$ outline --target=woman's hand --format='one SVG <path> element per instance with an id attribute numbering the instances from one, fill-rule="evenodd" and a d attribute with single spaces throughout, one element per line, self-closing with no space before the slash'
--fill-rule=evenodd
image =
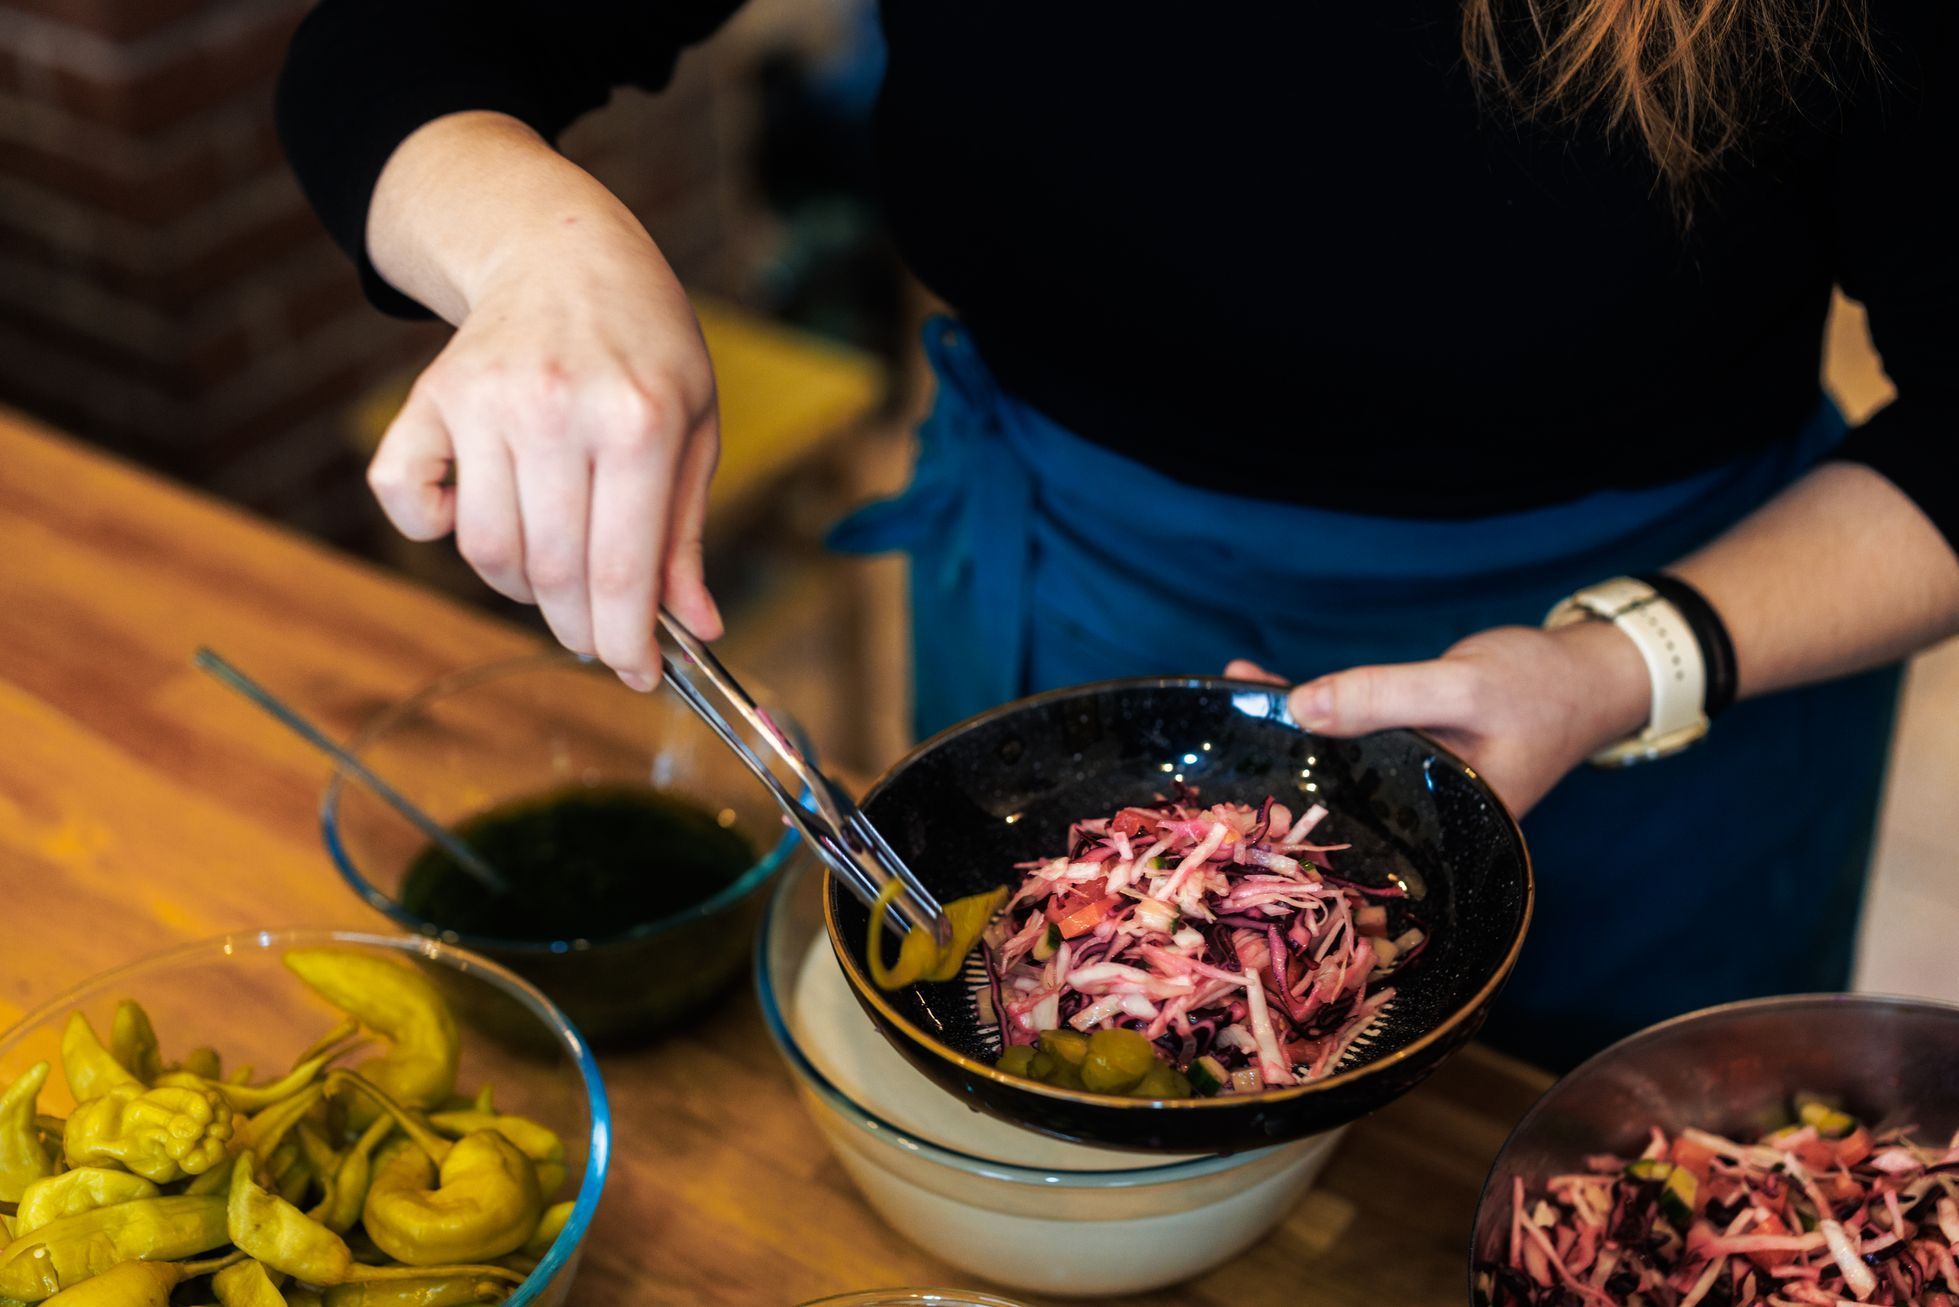
<path id="1" fill-rule="evenodd" d="M 1496 628 L 1467 637 L 1433 661 L 1357 667 L 1296 686 L 1287 700 L 1294 718 L 1309 729 L 1339 737 L 1395 727 L 1422 728 L 1473 765 L 1513 811 L 1521 816 L 1592 752 L 1641 728 L 1650 711 L 1650 688 L 1644 663 L 1631 641 L 1607 623 L 1585 622 L 1551 632 L 1521 627 Z M 1282 679 L 1242 659 L 1227 667 L 1227 675 L 1283 683 Z"/>
<path id="2" fill-rule="evenodd" d="M 492 115 L 459 115 L 427 125 L 399 148 L 378 185 L 369 225 L 369 249 L 384 276 L 459 324 L 451 342 L 419 378 L 372 461 L 368 480 L 389 519 L 409 539 L 432 540 L 454 531 L 459 551 L 491 587 L 517 601 L 538 604 L 552 631 L 569 650 L 598 656 L 634 688 L 649 689 L 660 677 L 654 614 L 663 600 L 697 636 L 717 638 L 722 624 L 702 575 L 701 539 L 718 438 L 714 376 L 697 323 L 682 289 L 651 239 L 616 199 L 520 124 Z"/>

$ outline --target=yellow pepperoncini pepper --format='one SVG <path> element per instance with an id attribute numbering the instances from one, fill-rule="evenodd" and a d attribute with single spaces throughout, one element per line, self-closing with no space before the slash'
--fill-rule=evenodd
<path id="1" fill-rule="evenodd" d="M 335 1284 L 345 1279 L 353 1264 L 353 1253 L 340 1236 L 307 1216 L 290 1203 L 260 1187 L 253 1178 L 256 1157 L 247 1150 L 233 1164 L 226 1211 L 229 1240 L 251 1258 L 272 1269 L 313 1284 Z"/>
<path id="2" fill-rule="evenodd" d="M 142 1082 L 119 1063 L 102 1043 L 87 1019 L 79 1010 L 72 1014 L 63 1034 L 61 1052 L 63 1069 L 72 1094 L 78 1103 L 85 1103 L 118 1088 L 132 1086 L 142 1088 Z"/>
<path id="3" fill-rule="evenodd" d="M 50 1174 L 56 1168 L 42 1141 L 35 1116 L 38 1097 L 51 1072 L 50 1064 L 44 1061 L 33 1065 L 0 1093 L 0 1202 L 18 1202 L 28 1184 Z"/>
<path id="4" fill-rule="evenodd" d="M 155 1183 L 124 1170 L 95 1167 L 80 1167 L 31 1182 L 21 1193 L 16 1214 L 15 1237 L 23 1236 L 63 1218 L 124 1202 L 156 1197 L 161 1192 Z"/>
<path id="5" fill-rule="evenodd" d="M 221 1078 L 222 1063 L 220 1055 L 212 1047 L 200 1046 L 192 1049 L 175 1069 L 198 1077 L 204 1080 L 214 1081 Z"/>
<path id="6" fill-rule="evenodd" d="M 897 964 L 887 967 L 882 959 L 885 911 L 903 887 L 895 878 L 883 886 L 871 911 L 867 942 L 867 958 L 873 979 L 883 989 L 897 989 L 921 980 L 950 981 L 960 974 L 964 961 L 1007 898 L 1006 886 L 946 903 L 943 909 L 952 933 L 942 949 L 930 932 L 914 927 L 901 940 Z"/>
<path id="7" fill-rule="evenodd" d="M 429 1115 L 429 1122 L 438 1132 L 452 1139 L 483 1129 L 494 1130 L 519 1148 L 535 1165 L 540 1191 L 547 1197 L 556 1192 L 568 1174 L 563 1143 L 555 1132 L 525 1117 L 484 1110 L 441 1111 Z"/>
<path id="8" fill-rule="evenodd" d="M 566 1226 L 576 1206 L 576 1200 L 566 1200 L 546 1208 L 530 1238 L 513 1254 L 503 1259 L 503 1263 L 528 1271 L 541 1261 Z"/>
<path id="9" fill-rule="evenodd" d="M 544 1205 L 532 1161 L 498 1132 L 487 1130 L 469 1134 L 450 1148 L 439 1165 L 411 1141 L 401 1140 L 387 1146 L 377 1160 L 362 1215 L 362 1226 L 377 1246 L 397 1261 L 416 1266 L 487 1260 L 516 1251 L 535 1232 Z"/>
<path id="10" fill-rule="evenodd" d="M 0 1249 L 0 1297 L 35 1303 L 132 1259 L 163 1261 L 189 1257 L 220 1247 L 228 1240 L 225 1204 L 221 1198 L 178 1195 L 120 1203 L 56 1220 Z"/>
<path id="11" fill-rule="evenodd" d="M 131 1260 L 120 1263 L 47 1299 L 44 1307 L 167 1307 L 173 1289 L 184 1281 L 217 1270 L 221 1276 L 224 1268 L 237 1260 L 234 1254 L 225 1258 L 203 1263 Z M 275 1293 L 274 1300 L 280 1307 L 286 1307 Z"/>
<path id="12" fill-rule="evenodd" d="M 316 1079 L 334 1054 L 330 1050 L 301 1064 L 285 1076 L 261 1086 L 218 1080 L 208 1080 L 183 1071 L 164 1073 L 155 1082 L 162 1085 L 213 1090 L 221 1095 L 235 1112 L 257 1112 L 282 1102 L 304 1089 Z"/>
<path id="13" fill-rule="evenodd" d="M 487 1277 L 464 1275 L 405 1280 L 347 1284 L 329 1288 L 323 1296 L 324 1307 L 459 1307 L 500 1301 L 509 1292 L 509 1285 Z"/>
<path id="14" fill-rule="evenodd" d="M 70 1165 L 85 1166 L 111 1162 L 162 1185 L 211 1170 L 225 1158 L 233 1130 L 231 1109 L 215 1091 L 173 1087 L 144 1090 L 133 1080 L 77 1107 L 64 1123 L 63 1148 Z"/>
<path id="15" fill-rule="evenodd" d="M 357 1141 L 342 1154 L 328 1184 L 324 1211 L 320 1219 L 331 1229 L 344 1234 L 360 1220 L 371 1180 L 373 1152 L 395 1128 L 393 1120 L 384 1114 L 373 1122 Z"/>
<path id="16" fill-rule="evenodd" d="M 534 1232 L 544 1204 L 533 1161 L 496 1130 L 480 1130 L 452 1143 L 438 1135 L 424 1119 L 357 1074 L 337 1070 L 327 1076 L 330 1089 L 349 1088 L 361 1093 L 396 1123 L 408 1139 L 386 1150 L 377 1162 L 362 1213 L 362 1228 L 378 1247 L 398 1261 L 420 1266 L 501 1256 L 516 1249 Z"/>
<path id="17" fill-rule="evenodd" d="M 246 1119 L 237 1129 L 238 1149 L 248 1148 L 268 1157 L 268 1170 L 277 1170 L 271 1166 L 270 1155 L 284 1143 L 288 1134 L 323 1100 L 326 1090 L 325 1083 L 313 1083 L 264 1108 Z"/>
<path id="18" fill-rule="evenodd" d="M 119 1003 L 112 1022 L 109 1050 L 115 1061 L 133 1076 L 146 1083 L 153 1083 L 164 1070 L 157 1037 L 146 1011 L 135 1001 L 125 999 Z"/>
<path id="19" fill-rule="evenodd" d="M 366 1061 L 357 1068 L 364 1077 L 401 1102 L 411 1107 L 432 1107 L 443 1102 L 454 1089 L 461 1041 L 448 1005 L 430 981 L 407 965 L 353 950 L 318 948 L 291 950 L 284 955 L 285 965 L 318 994 L 390 1042 L 388 1053 Z M 364 1127 L 377 1113 L 370 1105 L 360 1103 L 354 1113 L 355 1126 Z"/>
<path id="20" fill-rule="evenodd" d="M 287 1307 L 286 1300 L 273 1276 L 257 1261 L 247 1258 L 220 1271 L 213 1277 L 212 1290 L 222 1307 Z"/>

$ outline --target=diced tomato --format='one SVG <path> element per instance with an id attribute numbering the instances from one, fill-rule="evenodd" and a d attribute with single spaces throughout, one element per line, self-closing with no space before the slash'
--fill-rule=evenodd
<path id="1" fill-rule="evenodd" d="M 1788 1225 L 1774 1213 L 1770 1213 L 1746 1231 L 1749 1235 L 1776 1236 L 1794 1233 Z M 1743 1254 L 1758 1268 L 1766 1272 L 1789 1261 L 1792 1255 L 1785 1251 L 1769 1251 L 1765 1250 Z"/>
<path id="2" fill-rule="evenodd" d="M 1832 1141 L 1824 1140 L 1813 1126 L 1784 1128 L 1769 1135 L 1764 1142 L 1795 1157 L 1807 1168 L 1814 1171 L 1828 1170 L 1835 1165 L 1835 1152 Z"/>
<path id="3" fill-rule="evenodd" d="M 1869 1131 L 1861 1124 L 1841 1140 L 1834 1141 L 1833 1146 L 1836 1163 L 1846 1168 L 1855 1166 L 1869 1156 L 1873 1150 L 1873 1142 Z"/>
<path id="4" fill-rule="evenodd" d="M 1062 938 L 1074 938 L 1092 929 L 1108 915 L 1121 901 L 1120 896 L 1110 895 L 1077 907 L 1053 920 Z"/>
<path id="5" fill-rule="evenodd" d="M 1671 1147 L 1671 1160 L 1694 1176 L 1698 1184 L 1705 1184 L 1709 1173 L 1710 1166 L 1716 1155 L 1713 1151 L 1687 1138 L 1675 1139 Z"/>
<path id="6" fill-rule="evenodd" d="M 1047 901 L 1044 911 L 1049 921 L 1057 922 L 1086 906 L 1103 898 L 1107 887 L 1106 877 L 1059 889 Z"/>

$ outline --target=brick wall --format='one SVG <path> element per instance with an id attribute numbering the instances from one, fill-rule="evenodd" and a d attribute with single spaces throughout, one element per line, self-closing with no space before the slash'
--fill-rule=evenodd
<path id="1" fill-rule="evenodd" d="M 387 321 L 362 304 L 348 268 L 313 220 L 278 152 L 270 101 L 279 61 L 305 0 L 0 0 L 0 402 L 32 411 L 75 434 L 343 542 L 358 543 L 373 529 L 350 418 L 366 390 L 439 348 L 444 328 Z M 629 96 L 575 128 L 567 149 L 627 195 L 690 282 L 729 291 L 741 277 L 729 235 L 753 215 L 739 182 L 739 39 L 689 57 L 667 96 Z"/>

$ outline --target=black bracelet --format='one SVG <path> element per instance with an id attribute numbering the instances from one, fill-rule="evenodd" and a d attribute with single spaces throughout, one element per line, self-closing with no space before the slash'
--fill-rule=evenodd
<path id="1" fill-rule="evenodd" d="M 1704 712 L 1711 720 L 1733 703 L 1737 692 L 1737 677 L 1734 647 L 1726 627 L 1716 610 L 1695 587 L 1671 573 L 1638 573 L 1634 578 L 1645 583 L 1680 612 L 1695 636 L 1702 656 L 1705 672 Z"/>

